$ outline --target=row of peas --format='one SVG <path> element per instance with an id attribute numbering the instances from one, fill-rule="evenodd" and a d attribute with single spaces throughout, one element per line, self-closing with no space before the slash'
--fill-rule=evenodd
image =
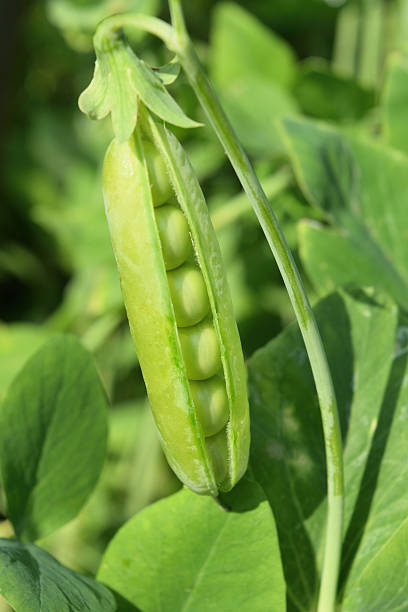
<path id="1" fill-rule="evenodd" d="M 170 293 L 177 325 L 179 338 L 192 397 L 206 440 L 207 449 L 217 480 L 221 481 L 225 476 L 228 469 L 226 429 L 229 418 L 229 407 L 225 381 L 223 376 L 219 344 L 214 328 L 207 291 L 202 273 L 195 259 L 193 244 L 186 218 L 175 200 L 163 160 L 151 142 L 144 140 L 143 144 L 152 190 L 152 197 Z"/>

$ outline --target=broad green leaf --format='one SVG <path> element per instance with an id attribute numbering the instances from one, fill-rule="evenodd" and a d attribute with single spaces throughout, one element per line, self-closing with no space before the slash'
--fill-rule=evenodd
<path id="1" fill-rule="evenodd" d="M 257 77 L 267 82 L 278 84 L 284 88 L 288 88 L 293 82 L 296 71 L 295 56 L 290 46 L 281 38 L 267 28 L 250 13 L 235 3 L 227 2 L 217 3 L 214 13 L 211 35 L 211 47 L 210 70 L 212 78 L 222 89 L 235 80 L 245 80 L 248 76 Z"/>
<path id="2" fill-rule="evenodd" d="M 304 220 L 298 224 L 298 233 L 300 253 L 303 264 L 309 277 L 312 281 L 318 295 L 322 296 L 334 290 L 338 287 L 351 283 L 380 288 L 396 296 L 400 294 L 400 287 L 392 275 L 388 274 L 379 275 L 379 265 L 376 257 L 369 257 L 365 251 L 361 249 L 361 243 L 358 236 L 351 235 L 342 228 L 328 227 L 314 221 Z"/>
<path id="3" fill-rule="evenodd" d="M 98 577 L 132 606 L 127 609 L 152 612 L 164 609 L 169 612 L 192 611 L 208 612 L 241 610 L 251 612 L 269 610 L 285 612 L 285 589 L 273 516 L 259 486 L 245 477 L 230 494 L 223 496 L 223 508 L 210 497 L 199 496 L 186 489 L 143 510 L 122 527 L 110 543 L 103 559 Z"/>
<path id="4" fill-rule="evenodd" d="M 26 359 L 34 353 L 46 339 L 49 334 L 44 327 L 20 323 L 10 324 L 0 323 L 0 400 L 4 395 L 8 386 L 14 377 L 23 365 Z"/>
<path id="5" fill-rule="evenodd" d="M 342 585 L 351 569 L 346 596 L 361 588 L 359 580 L 372 558 L 381 555 L 382 546 L 400 530 L 408 511 L 408 468 L 405 458 L 408 423 L 406 412 L 408 384 L 401 383 L 405 372 L 408 334 L 406 325 L 398 322 L 398 311 L 393 304 L 373 293 L 354 290 L 331 295 L 319 303 L 315 312 L 332 373 L 339 407 L 344 446 L 346 491 L 345 516 L 345 539 L 342 576 Z M 249 361 L 249 378 L 252 424 L 251 467 L 270 502 L 276 519 L 291 610 L 313 610 L 316 600 L 324 546 L 326 506 L 325 461 L 319 410 L 315 390 L 306 352 L 297 326 L 291 325 L 278 337 L 256 353 Z M 371 595 L 366 589 L 364 601 L 369 602 Z M 396 338 L 398 351 L 394 353 Z M 398 572 L 397 557 L 394 566 Z"/>
<path id="6" fill-rule="evenodd" d="M 319 118 L 332 120 L 343 123 L 358 119 L 364 116 L 374 104 L 374 93 L 363 88 L 355 81 L 335 74 L 324 61 L 315 59 L 305 61 L 302 65 L 300 73 L 295 85 L 294 91 L 297 99 L 303 111 L 308 115 Z"/>
<path id="7" fill-rule="evenodd" d="M 108 589 L 91 578 L 83 576 L 62 565 L 48 553 L 37 546 L 6 539 L 0 537 L 0 571 L 1 575 L 0 594 L 17 612 L 31 612 L 35 611 L 48 612 L 112 612 L 116 609 L 116 604 L 113 596 Z"/>
<path id="8" fill-rule="evenodd" d="M 380 288 L 386 287 L 400 304 L 406 308 L 408 304 L 408 269 L 406 263 L 408 259 L 408 210 L 405 202 L 408 192 L 408 158 L 396 151 L 375 144 L 350 137 L 324 125 L 301 119 L 288 119 L 283 122 L 283 134 L 298 182 L 308 200 L 324 212 L 328 221 L 337 227 L 343 238 L 350 242 L 352 250 L 358 247 L 360 254 L 358 261 L 362 274 L 359 278 L 359 284 L 371 284 L 371 277 L 365 277 L 365 271 L 375 266 L 377 279 L 376 286 Z M 357 274 L 352 263 L 350 267 L 349 281 L 355 280 Z M 333 240 L 333 250 L 338 246 Z M 303 245 L 304 251 L 312 249 Z"/>
<path id="9" fill-rule="evenodd" d="M 99 476 L 105 456 L 107 430 L 106 413 L 106 398 L 90 354 L 72 336 L 56 336 L 48 341 L 25 365 L 13 381 L 0 409 L 0 461 L 3 485 L 7 501 L 8 515 L 17 535 L 24 540 L 36 540 L 48 534 L 73 518 L 87 499 Z"/>
<path id="10" fill-rule="evenodd" d="M 361 5 L 354 2 L 346 2 L 339 10 L 337 16 L 334 36 L 332 65 L 335 73 L 348 78 L 355 78 L 357 52 L 359 33 L 360 11 Z"/>
<path id="11" fill-rule="evenodd" d="M 392 146 L 408 154 L 408 130 L 407 119 L 408 97 L 408 55 L 398 55 L 396 54 L 389 59 L 383 93 L 383 114 L 384 134 L 387 142 Z"/>
<path id="12" fill-rule="evenodd" d="M 378 612 L 403 612 L 408 609 L 408 576 L 407 569 L 408 547 L 408 517 L 387 541 L 379 553 L 374 555 L 354 584 L 347 597 L 342 608 L 346 612 Z"/>
<path id="13" fill-rule="evenodd" d="M 285 116 L 297 114 L 297 102 L 279 85 L 253 75 L 244 76 L 240 79 L 234 79 L 227 83 L 219 93 L 222 103 L 231 122 L 245 148 L 254 155 L 271 156 L 284 151 L 281 135 L 277 126 L 277 120 Z"/>
<path id="14" fill-rule="evenodd" d="M 51 553 L 57 556 L 60 562 L 88 575 L 95 575 L 107 543 L 107 534 L 114 535 L 121 526 L 139 510 L 163 496 L 172 494 L 181 486 L 177 478 L 173 476 L 163 455 L 147 398 L 142 401 L 117 404 L 110 412 L 108 449 L 106 462 L 97 486 L 82 510 L 76 518 L 60 529 L 41 541 L 41 546 Z"/>
<path id="15" fill-rule="evenodd" d="M 283 148 L 280 135 L 275 124 L 276 119 L 297 113 L 297 105 L 288 90 L 295 77 L 296 66 L 293 53 L 287 43 L 274 34 L 243 8 L 231 3 L 221 3 L 215 8 L 212 36 L 210 63 L 211 76 L 217 87 L 223 105 L 242 143 L 252 154 L 268 156 L 281 153 Z"/>
<path id="16" fill-rule="evenodd" d="M 135 127 L 137 118 L 139 99 L 154 113 L 165 121 L 183 128 L 197 127 L 201 125 L 187 117 L 179 106 L 167 91 L 162 81 L 154 71 L 134 54 L 126 39 L 118 39 L 111 44 L 106 46 L 103 50 L 96 48 L 97 57 L 93 78 L 90 84 L 81 95 L 79 99 L 79 109 L 93 119 L 101 119 L 111 112 L 113 129 L 116 137 L 121 141 L 127 140 L 131 135 Z"/>

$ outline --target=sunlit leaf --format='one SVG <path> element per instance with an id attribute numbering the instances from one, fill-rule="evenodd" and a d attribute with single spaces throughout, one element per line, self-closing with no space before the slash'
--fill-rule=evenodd
<path id="1" fill-rule="evenodd" d="M 145 509 L 125 524 L 113 539 L 104 556 L 99 573 L 99 579 L 110 587 L 135 609 L 151 612 L 162 610 L 163 606 L 168 610 L 236 611 L 261 612 L 267 610 L 285 611 L 285 590 L 273 516 L 259 486 L 250 480 L 244 479 L 232 492 L 224 496 L 222 502 L 228 509 L 217 504 L 211 497 L 199 496 L 186 489 Z"/>

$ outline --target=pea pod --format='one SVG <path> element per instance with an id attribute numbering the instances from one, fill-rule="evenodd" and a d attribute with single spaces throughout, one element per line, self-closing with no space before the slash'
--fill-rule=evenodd
<path id="1" fill-rule="evenodd" d="M 198 493 L 215 495 L 231 489 L 247 468 L 249 445 L 249 422 L 245 366 L 218 243 L 210 221 L 207 207 L 198 182 L 181 146 L 172 134 L 146 116 L 143 135 L 138 124 L 132 137 L 124 142 L 112 141 L 105 158 L 103 180 L 105 207 L 130 326 L 155 420 L 167 460 L 181 481 Z M 175 193 L 177 204 L 171 199 Z"/>

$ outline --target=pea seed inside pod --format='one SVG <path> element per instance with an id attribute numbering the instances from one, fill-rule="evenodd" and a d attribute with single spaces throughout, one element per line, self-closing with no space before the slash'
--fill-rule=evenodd
<path id="1" fill-rule="evenodd" d="M 214 376 L 213 378 L 202 381 L 190 381 L 190 388 L 194 402 L 203 430 L 205 437 L 213 436 L 224 428 L 229 419 L 229 410 L 228 399 L 224 380 L 218 376 Z"/>
<path id="2" fill-rule="evenodd" d="M 178 330 L 187 376 L 191 380 L 204 380 L 215 375 L 221 367 L 221 359 L 218 339 L 211 320 L 206 319 L 199 324 L 192 327 L 180 328 Z"/>
<path id="3" fill-rule="evenodd" d="M 176 206 L 172 204 L 168 204 L 157 209 L 156 213 L 156 217 L 166 270 L 171 270 L 179 266 L 186 261 L 192 252 L 192 247 L 187 220 L 181 210 Z"/>
<path id="4" fill-rule="evenodd" d="M 210 308 L 206 286 L 201 272 L 198 267 L 190 264 L 185 264 L 176 269 L 169 271 L 167 275 L 170 293 L 174 309 L 177 324 L 180 328 L 192 326 L 204 319 Z"/>
<path id="5" fill-rule="evenodd" d="M 143 147 L 147 163 L 148 172 L 151 185 L 151 193 L 154 207 L 158 207 L 168 201 L 173 194 L 173 192 L 164 161 L 155 146 L 149 141 L 143 141 Z"/>
<path id="6" fill-rule="evenodd" d="M 228 445 L 227 441 L 226 430 L 224 429 L 213 436 L 206 438 L 207 451 L 213 466 L 215 477 L 217 482 L 222 482 L 226 476 L 228 471 L 228 463 L 229 459 L 228 454 Z"/>

